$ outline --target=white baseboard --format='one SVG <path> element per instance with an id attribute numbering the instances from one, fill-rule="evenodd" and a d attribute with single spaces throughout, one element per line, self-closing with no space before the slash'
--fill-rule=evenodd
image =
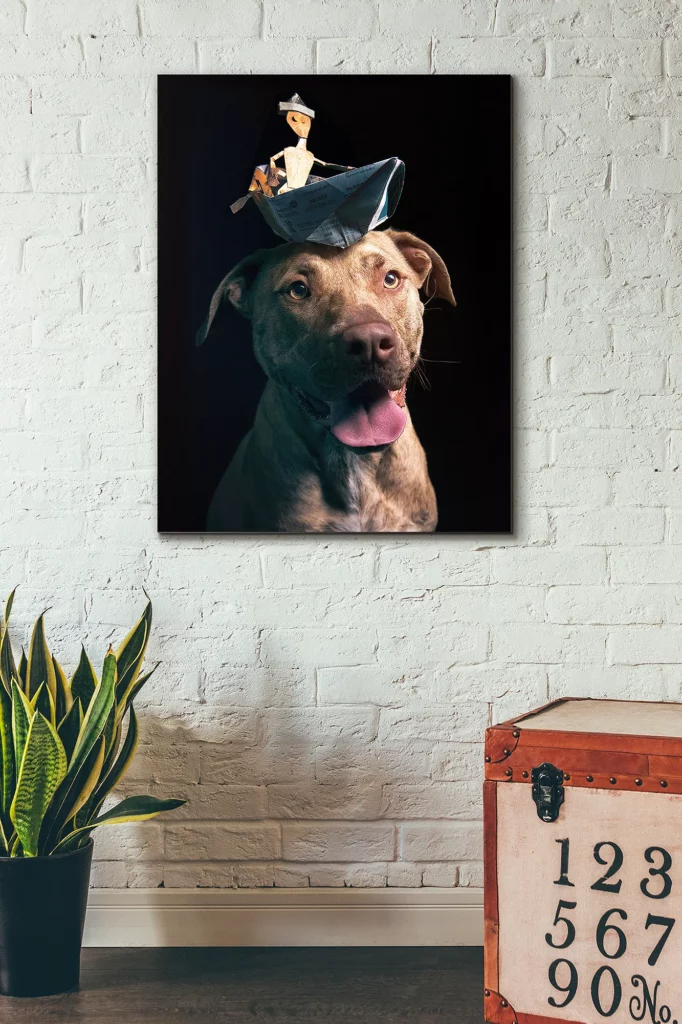
<path id="1" fill-rule="evenodd" d="M 91 891 L 83 944 L 93 947 L 176 946 L 430 946 L 481 945 L 483 934 L 483 890 L 434 888 L 406 889 L 301 888 L 291 889 L 221 890 L 193 889 L 95 889 Z"/>

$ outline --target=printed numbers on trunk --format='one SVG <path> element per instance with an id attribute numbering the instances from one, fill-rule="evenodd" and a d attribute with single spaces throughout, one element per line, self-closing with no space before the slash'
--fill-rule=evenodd
<path id="1" fill-rule="evenodd" d="M 665 930 L 659 941 L 654 948 L 648 959 L 649 966 L 655 966 L 675 924 L 675 919 L 656 916 L 649 913 L 646 923 L 645 929 L 649 929 L 650 926 L 662 926 Z"/>
<path id="2" fill-rule="evenodd" d="M 607 881 L 620 871 L 624 859 L 622 850 L 617 844 L 610 842 L 601 842 L 596 845 L 594 849 L 594 858 L 599 864 L 604 866 L 609 865 L 606 873 L 595 882 L 591 887 L 594 890 L 618 894 L 622 885 L 622 879 L 612 883 Z M 601 850 L 610 847 L 613 851 L 613 855 L 610 862 L 602 857 Z"/>
<path id="3" fill-rule="evenodd" d="M 609 918 L 613 915 L 619 915 L 622 920 L 627 920 L 627 913 L 620 909 L 615 908 L 608 911 L 603 915 L 598 924 L 596 934 L 596 943 L 601 955 L 610 959 L 618 959 L 625 953 L 627 946 L 627 940 L 625 934 L 617 925 L 608 923 Z M 606 935 L 612 931 L 618 938 L 618 946 L 615 952 L 608 952 L 605 946 L 605 941 Z"/>
<path id="4" fill-rule="evenodd" d="M 622 986 L 619 978 L 613 968 L 605 965 L 598 970 L 595 974 L 592 981 L 591 990 L 592 1001 L 595 1008 L 600 1015 L 604 1017 L 610 1017 L 616 1012 L 620 1005 L 622 997 Z M 609 975 L 611 980 L 612 992 L 611 1003 L 606 1009 L 602 1002 L 602 998 L 605 994 L 603 990 L 608 990 L 607 985 L 602 986 L 602 980 L 605 975 Z"/>
<path id="5" fill-rule="evenodd" d="M 564 959 L 557 959 L 550 965 L 549 972 L 549 979 L 551 984 L 557 991 L 566 993 L 566 999 L 562 1002 L 557 1002 L 554 997 L 550 996 L 548 1000 L 549 1004 L 556 1008 L 562 1008 L 568 1006 L 575 996 L 578 988 L 578 973 L 576 967 L 571 961 Z M 567 966 L 569 973 L 569 978 L 567 983 L 563 984 L 557 976 L 562 965 Z M 564 977 L 566 972 L 562 971 Z"/>
<path id="6" fill-rule="evenodd" d="M 640 885 L 641 891 L 650 898 L 655 899 L 664 899 L 670 894 L 672 887 L 672 880 L 669 875 L 668 872 L 672 866 L 672 857 L 666 850 L 660 847 L 649 847 L 645 853 L 645 858 L 649 864 L 655 864 L 655 855 L 660 853 L 662 860 L 662 864 L 658 867 L 653 867 L 649 869 L 649 874 L 652 878 L 658 876 L 662 879 L 662 887 L 658 892 L 652 891 L 649 887 L 650 879 L 643 879 Z"/>
<path id="7" fill-rule="evenodd" d="M 592 1004 L 599 1017 L 607 1018 L 614 1016 L 623 1003 L 634 1022 L 646 1020 L 649 1024 L 677 1024 L 670 1007 L 658 1002 L 661 981 L 652 982 L 624 967 L 620 976 L 611 964 L 605 963 L 583 981 L 584 987 L 589 989 Z M 650 968 L 657 965 L 676 923 L 676 918 L 649 913 L 645 921 L 631 909 L 629 913 L 619 907 L 612 907 L 601 914 L 594 933 L 594 942 L 600 957 L 610 961 L 618 960 L 627 954 L 629 942 L 627 931 L 633 940 L 633 948 L 643 948 L 635 939 L 637 931 L 649 932 L 651 945 L 647 961 Z M 674 858 L 663 847 L 651 846 L 644 850 L 643 859 L 649 866 L 648 875 L 638 884 L 642 894 L 652 900 L 665 900 L 672 892 L 673 880 L 671 873 Z M 625 858 L 622 848 L 614 842 L 606 840 L 596 844 L 592 851 L 595 862 L 607 870 L 589 888 L 594 891 L 627 897 L 622 879 L 617 877 L 623 868 Z M 551 929 L 544 935 L 547 945 L 556 950 L 566 950 L 575 942 L 578 930 L 587 923 L 578 910 L 577 923 L 571 912 L 577 911 L 579 902 L 562 900 L 558 903 Z M 579 969 L 570 959 L 558 958 L 549 965 L 548 980 L 557 995 L 548 995 L 547 1000 L 550 1006 L 560 1009 L 569 1005 L 577 995 L 579 988 Z M 556 840 L 561 849 L 559 877 L 553 884 L 577 888 L 570 880 L 570 854 L 576 855 L 568 838 Z M 623 984 L 632 985 L 634 994 L 623 1002 Z M 660 936 L 654 929 L 662 929 Z"/>
<path id="8" fill-rule="evenodd" d="M 556 949 L 563 949 L 567 948 L 573 943 L 576 933 L 575 926 L 571 920 L 566 917 L 561 916 L 562 910 L 572 910 L 577 907 L 577 903 L 561 900 L 558 905 L 553 925 L 564 924 L 566 927 L 566 934 L 563 942 L 555 942 L 550 932 L 546 933 L 545 937 L 547 944 Z"/>
<path id="9" fill-rule="evenodd" d="M 561 847 L 560 878 L 553 883 L 557 885 L 573 887 L 575 886 L 568 878 L 568 874 L 570 847 L 570 840 L 566 838 L 564 839 L 557 839 L 556 841 Z"/>

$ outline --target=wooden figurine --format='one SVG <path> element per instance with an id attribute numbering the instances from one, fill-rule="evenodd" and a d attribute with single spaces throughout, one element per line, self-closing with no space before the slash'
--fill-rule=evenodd
<path id="1" fill-rule="evenodd" d="M 270 157 L 270 177 L 274 178 L 277 174 L 276 161 L 284 157 L 286 181 L 278 190 L 278 195 L 306 185 L 314 164 L 341 171 L 352 170 L 352 166 L 328 163 L 316 157 L 307 147 L 307 142 L 315 112 L 305 105 L 299 94 L 295 93 L 289 100 L 278 104 L 280 114 L 286 114 L 287 123 L 299 138 L 296 146 L 290 146 Z"/>

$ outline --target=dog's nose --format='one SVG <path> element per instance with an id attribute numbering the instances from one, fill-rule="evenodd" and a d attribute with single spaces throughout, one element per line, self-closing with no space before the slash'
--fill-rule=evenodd
<path id="1" fill-rule="evenodd" d="M 379 363 L 385 363 L 390 357 L 396 346 L 396 338 L 394 330 L 387 322 L 368 322 L 354 325 L 346 329 L 342 336 L 343 342 L 349 355 L 359 358 L 363 362 L 369 363 L 373 360 Z"/>

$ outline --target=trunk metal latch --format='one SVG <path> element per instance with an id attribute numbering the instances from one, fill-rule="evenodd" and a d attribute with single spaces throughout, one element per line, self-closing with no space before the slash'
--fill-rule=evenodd
<path id="1" fill-rule="evenodd" d="M 536 806 L 538 815 L 542 821 L 549 823 L 556 821 L 558 817 L 560 808 L 564 801 L 564 773 L 553 765 L 547 762 L 531 770 L 532 796 Z"/>

